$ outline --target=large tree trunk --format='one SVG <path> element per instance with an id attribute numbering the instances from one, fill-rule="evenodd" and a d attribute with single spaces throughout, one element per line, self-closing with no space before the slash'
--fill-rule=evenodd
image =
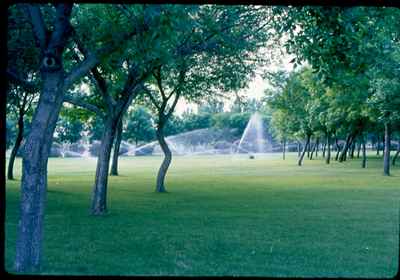
<path id="1" fill-rule="evenodd" d="M 286 145 L 286 138 L 284 138 L 283 141 L 283 160 L 285 160 Z"/>
<path id="2" fill-rule="evenodd" d="M 391 138 L 390 123 L 388 122 L 386 122 L 384 126 L 385 126 L 384 143 L 384 160 L 383 158 L 384 164 L 384 175 L 389 176 L 390 176 L 390 150 Z"/>
<path id="3" fill-rule="evenodd" d="M 366 142 L 364 137 L 362 140 L 362 168 L 366 168 L 366 163 L 367 159 L 366 154 Z"/>
<path id="4" fill-rule="evenodd" d="M 117 176 L 118 176 L 118 163 L 120 146 L 122 139 L 122 117 L 118 123 L 115 140 L 113 157 L 112 162 L 110 175 Z"/>
<path id="5" fill-rule="evenodd" d="M 14 180 L 13 172 L 14 162 L 18 151 L 20 147 L 21 143 L 23 139 L 24 127 L 24 121 L 23 119 L 24 115 L 21 111 L 19 114 L 18 125 L 18 130 L 16 139 L 12 150 L 10 156 L 7 174 L 7 178 L 10 180 Z"/>
<path id="6" fill-rule="evenodd" d="M 319 145 L 319 138 L 317 138 L 316 143 L 315 153 L 315 157 L 318 157 Z"/>
<path id="7" fill-rule="evenodd" d="M 15 269 L 19 272 L 36 271 L 40 269 L 41 255 L 42 251 L 43 225 L 46 198 L 47 184 L 47 168 L 48 158 L 57 121 L 64 97 L 63 84 L 64 74 L 62 70 L 52 72 L 47 72 L 42 75 L 42 92 L 32 122 L 32 128 L 26 140 L 23 157 L 20 202 L 20 219 L 18 225 L 18 231 L 16 244 Z"/>
<path id="8" fill-rule="evenodd" d="M 331 136 L 330 133 L 327 133 L 326 141 L 326 145 L 324 145 L 328 148 L 327 149 L 326 164 L 330 164 L 331 154 L 331 145 L 330 140 Z"/>
<path id="9" fill-rule="evenodd" d="M 158 172 L 156 186 L 156 192 L 166 192 L 165 183 L 165 177 L 170 164 L 172 159 L 172 155 L 170 150 L 165 140 L 164 134 L 163 131 L 163 126 L 159 126 L 157 129 L 156 133 L 157 139 L 164 154 L 164 158 L 162 163 Z"/>
<path id="10" fill-rule="evenodd" d="M 118 119 L 116 119 L 109 115 L 105 121 L 104 131 L 102 135 L 101 144 L 98 155 L 95 179 L 95 183 L 93 187 L 92 201 L 91 212 L 94 215 L 101 215 L 107 213 L 107 191 L 108 177 L 110 158 L 115 135 L 115 131 L 117 126 Z"/>
<path id="11" fill-rule="evenodd" d="M 310 141 L 311 135 L 307 135 L 306 142 L 303 149 L 302 153 L 298 161 L 298 165 L 301 166 L 303 162 L 304 157 L 307 150 L 309 150 Z"/>
<path id="12" fill-rule="evenodd" d="M 322 152 L 322 157 L 325 158 L 326 154 L 326 145 L 328 144 L 324 143 L 322 149 L 323 149 Z"/>

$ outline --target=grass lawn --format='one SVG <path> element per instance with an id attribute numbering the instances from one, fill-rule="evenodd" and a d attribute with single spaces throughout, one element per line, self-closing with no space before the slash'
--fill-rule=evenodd
<path id="1" fill-rule="evenodd" d="M 109 213 L 102 217 L 89 216 L 89 209 L 96 159 L 49 159 L 48 203 L 46 208 L 43 269 L 43 274 L 140 275 L 216 275 L 312 277 L 391 277 L 397 274 L 399 257 L 399 225 L 400 167 L 393 168 L 391 177 L 382 177 L 382 159 L 371 156 L 366 169 L 362 170 L 358 159 L 343 163 L 332 162 L 328 167 L 320 158 L 310 161 L 306 159 L 303 167 L 296 166 L 296 154 L 290 154 L 284 162 L 279 154 L 259 156 L 252 160 L 245 156 L 212 156 L 174 157 L 166 183 L 168 194 L 155 193 L 155 177 L 162 157 L 120 158 L 120 176 L 109 178 Z M 19 180 L 6 182 L 6 269 L 12 272 L 19 207 Z M 20 159 L 16 163 L 16 177 L 20 178 Z"/>

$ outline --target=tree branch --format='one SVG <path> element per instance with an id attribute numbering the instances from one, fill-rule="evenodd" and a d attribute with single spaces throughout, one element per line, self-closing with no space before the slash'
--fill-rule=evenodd
<path id="1" fill-rule="evenodd" d="M 63 102 L 66 102 L 71 104 L 77 106 L 95 113 L 96 114 L 102 117 L 103 116 L 103 112 L 95 105 L 89 103 L 77 98 L 67 95 L 65 95 L 64 98 Z"/>
<path id="2" fill-rule="evenodd" d="M 30 19 L 30 24 L 31 24 L 36 41 L 41 50 L 43 51 L 46 49 L 47 37 L 47 32 L 48 32 L 46 27 L 38 4 L 26 4 L 26 11 Z"/>
<path id="3" fill-rule="evenodd" d="M 161 110 L 160 106 L 159 106 L 157 101 L 152 94 L 150 89 L 149 89 L 145 86 L 143 84 L 143 89 L 146 94 L 148 95 L 150 99 L 153 104 L 158 110 L 159 111 Z"/>
<path id="4" fill-rule="evenodd" d="M 175 94 L 175 98 L 172 105 L 171 106 L 171 107 L 165 116 L 166 120 L 167 119 L 171 116 L 174 111 L 178 101 L 180 97 L 180 92 L 177 92 L 176 96 Z"/>
<path id="5" fill-rule="evenodd" d="M 112 42 L 101 48 L 93 52 L 87 52 L 86 58 L 79 64 L 74 67 L 67 75 L 64 83 L 66 89 L 89 72 L 92 68 L 96 66 L 100 62 L 99 57 L 104 54 L 111 53 L 115 50 L 122 46 L 120 45 L 125 42 L 134 36 L 140 34 L 144 32 L 148 29 L 145 25 L 141 25 L 132 31 L 124 34 L 117 40 Z"/>
<path id="6" fill-rule="evenodd" d="M 65 36 L 67 33 L 72 31 L 70 24 L 69 19 L 71 15 L 73 3 L 69 4 L 56 4 L 56 17 L 54 26 L 54 30 L 52 31 L 48 46 L 49 50 L 54 48 L 61 52 L 65 45 L 68 36 Z"/>
<path id="7" fill-rule="evenodd" d="M 80 79 L 84 76 L 94 67 L 99 63 L 98 57 L 94 54 L 90 54 L 89 56 L 85 58 L 82 62 L 75 66 L 67 75 L 64 81 L 64 90 L 68 89 L 71 85 Z"/>
<path id="8" fill-rule="evenodd" d="M 153 71 L 153 75 L 156 80 L 157 84 L 158 87 L 160 92 L 163 99 L 164 100 L 168 100 L 168 98 L 167 98 L 162 85 L 161 70 L 161 66 L 159 66 Z"/>

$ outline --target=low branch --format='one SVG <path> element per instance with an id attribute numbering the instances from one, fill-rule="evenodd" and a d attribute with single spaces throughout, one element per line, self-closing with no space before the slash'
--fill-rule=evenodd
<path id="1" fill-rule="evenodd" d="M 64 81 L 64 88 L 67 89 L 73 84 L 84 76 L 94 67 L 99 63 L 98 57 L 94 54 L 90 54 L 89 56 L 85 58 L 82 62 L 75 66 L 67 75 Z"/>
<path id="2" fill-rule="evenodd" d="M 152 94 L 150 89 L 149 89 L 145 86 L 143 84 L 143 89 L 145 93 L 149 96 L 150 99 L 153 104 L 158 110 L 159 112 L 161 109 L 161 107 L 159 106 L 157 101 Z"/>
<path id="3" fill-rule="evenodd" d="M 167 120 L 170 117 L 174 111 L 180 96 L 180 92 L 177 92 L 175 96 L 175 98 L 172 105 L 171 106 L 171 107 L 165 116 Z"/>
<path id="4" fill-rule="evenodd" d="M 66 95 L 64 98 L 63 102 L 66 102 L 71 104 L 82 108 L 90 111 L 100 116 L 103 116 L 103 112 L 97 106 L 84 101 L 75 97 L 70 96 Z"/>

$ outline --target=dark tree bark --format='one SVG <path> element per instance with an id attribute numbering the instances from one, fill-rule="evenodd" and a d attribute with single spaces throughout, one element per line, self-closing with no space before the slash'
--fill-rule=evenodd
<path id="1" fill-rule="evenodd" d="M 366 168 L 366 163 L 367 159 L 366 154 L 366 142 L 364 137 L 362 140 L 362 168 Z"/>
<path id="2" fill-rule="evenodd" d="M 318 157 L 319 145 L 319 139 L 318 137 L 316 141 L 315 152 L 315 157 Z"/>
<path id="3" fill-rule="evenodd" d="M 309 143 L 307 151 L 307 158 L 310 158 L 311 147 L 311 143 Z"/>
<path id="4" fill-rule="evenodd" d="M 164 158 L 162 163 L 158 172 L 156 186 L 156 192 L 157 192 L 161 193 L 166 192 L 165 183 L 165 177 L 169 167 L 172 159 L 172 155 L 167 143 L 166 143 L 163 130 L 164 126 L 164 124 L 158 126 L 156 133 L 157 139 L 164 154 Z"/>
<path id="5" fill-rule="evenodd" d="M 27 272 L 40 270 L 42 251 L 43 227 L 47 187 L 47 169 L 48 157 L 53 139 L 53 135 L 61 106 L 63 101 L 65 89 L 69 87 L 74 80 L 69 74 L 66 78 L 62 64 L 62 56 L 69 33 L 69 21 L 72 8 L 72 4 L 57 4 L 54 28 L 50 33 L 46 27 L 39 8 L 35 5 L 27 5 L 26 10 L 29 16 L 35 38 L 42 52 L 42 63 L 40 71 L 42 76 L 41 93 L 32 121 L 32 128 L 26 140 L 22 164 L 21 192 L 20 197 L 20 217 L 18 225 L 14 266 L 17 272 Z"/>
<path id="6" fill-rule="evenodd" d="M 392 161 L 392 165 L 395 166 L 396 160 L 399 156 L 400 152 L 400 139 L 398 142 L 398 145 L 396 153 L 393 158 Z"/>
<path id="7" fill-rule="evenodd" d="M 122 118 L 118 123 L 115 140 L 113 157 L 112 162 L 110 175 L 117 176 L 118 176 L 118 162 L 119 156 L 120 146 L 122 139 Z"/>
<path id="8" fill-rule="evenodd" d="M 26 140 L 22 166 L 21 192 L 20 201 L 20 219 L 18 225 L 18 232 L 16 246 L 15 267 L 16 271 L 22 272 L 29 271 L 36 271 L 40 269 L 42 246 L 42 235 L 47 186 L 47 164 L 55 127 L 62 104 L 64 95 L 63 86 L 64 72 L 61 70 L 53 72 L 42 72 L 43 87 L 41 96 L 32 121 L 32 128 Z"/>
<path id="9" fill-rule="evenodd" d="M 390 176 L 390 152 L 391 136 L 391 132 L 390 123 L 388 122 L 386 122 L 384 126 L 385 126 L 384 143 L 384 160 L 383 158 L 384 164 L 384 175 L 386 176 Z"/>
<path id="10" fill-rule="evenodd" d="M 361 145 L 362 145 L 360 141 L 358 141 L 357 146 L 357 158 L 361 157 L 360 156 L 361 149 Z"/>
<path id="11" fill-rule="evenodd" d="M 94 215 L 101 215 L 107 213 L 107 192 L 108 176 L 110 157 L 115 135 L 116 127 L 118 122 L 119 121 L 112 117 L 107 117 L 104 128 L 101 141 L 101 145 L 99 150 L 96 170 L 95 181 L 93 188 L 93 191 L 91 213 Z"/>
<path id="12" fill-rule="evenodd" d="M 18 129 L 17 136 L 12 150 L 10 156 L 8 168 L 7 173 L 7 177 L 10 181 L 14 179 L 13 172 L 14 162 L 18 151 L 20 147 L 21 143 L 23 139 L 24 127 L 24 115 L 22 111 L 20 110 L 18 121 L 18 126 L 17 124 Z"/>
<path id="13" fill-rule="evenodd" d="M 322 149 L 323 149 L 322 152 L 322 157 L 325 158 L 326 154 L 326 147 L 327 143 L 324 143 Z"/>
<path id="14" fill-rule="evenodd" d="M 318 144 L 319 140 L 318 142 L 318 139 L 317 139 L 313 146 L 310 156 L 310 160 L 314 159 L 313 158 L 313 156 L 316 151 Z"/>
<path id="15" fill-rule="evenodd" d="M 305 144 L 301 155 L 298 161 L 298 165 L 301 166 L 303 162 L 304 157 L 307 150 L 309 150 L 310 142 L 311 134 L 308 134 L 306 139 L 306 143 Z"/>
<path id="16" fill-rule="evenodd" d="M 338 160 L 340 153 L 340 146 L 337 138 L 335 138 L 335 142 L 336 152 L 335 161 L 339 161 Z"/>
<path id="17" fill-rule="evenodd" d="M 354 154 L 356 141 L 353 139 L 351 146 L 350 154 L 350 158 L 353 159 L 354 158 Z"/>
<path id="18" fill-rule="evenodd" d="M 346 138 L 346 140 L 345 145 L 344 145 L 339 157 L 339 162 L 347 161 L 346 160 L 346 158 L 348 150 L 350 147 L 353 137 L 354 137 L 352 132 L 350 132 Z"/>
<path id="19" fill-rule="evenodd" d="M 331 154 L 331 145 L 330 141 L 331 136 L 329 132 L 328 132 L 326 136 L 326 145 L 324 145 L 328 148 L 327 149 L 326 164 L 330 164 Z"/>

